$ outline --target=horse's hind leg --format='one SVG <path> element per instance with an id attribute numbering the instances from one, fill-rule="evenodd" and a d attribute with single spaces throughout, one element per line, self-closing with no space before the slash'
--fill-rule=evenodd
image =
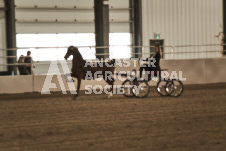
<path id="1" fill-rule="evenodd" d="M 80 88 L 81 82 L 81 78 L 77 78 L 77 88 L 76 93 L 73 98 L 75 100 L 78 96 Z"/>

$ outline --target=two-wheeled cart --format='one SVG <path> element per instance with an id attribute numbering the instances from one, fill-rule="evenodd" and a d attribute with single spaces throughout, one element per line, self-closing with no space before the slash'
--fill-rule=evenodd
<path id="1" fill-rule="evenodd" d="M 154 77 L 159 77 L 159 81 L 157 82 L 156 89 L 158 93 L 162 96 L 170 96 L 177 97 L 181 95 L 184 89 L 183 84 L 179 79 L 166 79 L 161 78 L 161 71 L 154 71 L 154 76 L 150 73 L 146 76 L 148 76 L 148 79 L 146 80 L 140 80 L 134 77 L 136 71 L 134 70 L 133 69 L 134 73 L 131 75 L 124 75 L 128 77 L 127 78 L 122 84 L 122 87 L 124 96 L 129 97 L 134 97 L 142 98 L 147 97 L 150 91 L 150 87 L 148 83 L 148 82 L 152 80 L 153 76 Z"/>

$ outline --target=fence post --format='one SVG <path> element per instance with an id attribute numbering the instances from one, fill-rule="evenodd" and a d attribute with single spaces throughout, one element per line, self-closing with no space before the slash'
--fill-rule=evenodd
<path id="1" fill-rule="evenodd" d="M 170 46 L 172 55 L 173 61 L 175 59 L 174 56 L 174 51 L 175 47 L 174 46 Z"/>

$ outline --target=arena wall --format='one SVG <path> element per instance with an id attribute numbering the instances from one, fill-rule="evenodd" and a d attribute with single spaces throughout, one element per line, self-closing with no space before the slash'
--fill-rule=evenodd
<path id="1" fill-rule="evenodd" d="M 171 71 L 176 71 L 177 75 L 179 75 L 179 71 L 182 71 L 182 78 L 186 78 L 186 81 L 183 81 L 184 84 L 200 84 L 217 83 L 221 83 L 226 82 L 226 78 L 225 77 L 226 73 L 225 69 L 226 65 L 226 58 L 218 58 L 214 59 L 203 59 L 181 60 L 162 60 L 161 65 L 162 69 L 168 69 L 169 74 L 173 72 Z M 0 94 L 7 93 L 14 93 L 37 92 L 41 92 L 43 88 L 46 79 L 46 75 L 33 75 L 29 76 L 0 76 Z M 100 79 L 90 81 L 82 80 L 81 90 L 85 90 L 85 85 L 99 85 L 103 86 L 107 85 L 105 81 Z M 52 81 L 51 82 L 56 84 L 56 88 L 51 88 L 50 91 L 61 91 L 60 85 L 58 80 L 57 75 L 53 75 Z M 138 66 L 136 63 L 136 67 L 132 66 L 126 68 L 120 67 L 116 67 L 116 72 L 123 71 L 130 71 L 134 69 L 138 70 Z M 61 75 L 66 90 L 69 90 L 68 85 L 65 79 L 64 75 Z M 115 84 L 119 86 L 122 82 L 117 79 Z M 150 84 L 155 86 L 156 82 L 152 81 L 151 80 Z M 76 85 L 76 79 L 75 81 L 75 87 Z"/>
<path id="2" fill-rule="evenodd" d="M 154 35 L 155 33 L 160 34 L 160 39 L 164 40 L 164 46 L 178 46 L 193 45 L 193 47 L 180 47 L 179 49 L 175 49 L 175 52 L 192 52 L 190 53 L 180 53 L 174 56 L 176 60 L 177 59 L 182 59 L 199 58 L 203 57 L 203 53 L 196 53 L 204 50 L 207 51 L 211 51 L 204 54 L 208 57 L 219 57 L 222 55 L 217 51 L 220 51 L 222 47 L 218 46 L 194 47 L 194 45 L 218 44 L 220 45 L 222 41 L 214 36 L 223 31 L 223 7 L 222 0 L 142 0 L 142 15 L 143 45 L 146 46 L 150 45 L 150 40 L 155 39 Z M 171 58 L 171 54 L 166 54 L 165 56 L 166 60 Z M 171 52 L 171 49 L 165 47 L 164 52 Z M 145 47 L 144 53 L 149 53 L 150 49 Z M 217 52 L 210 52 L 214 50 Z"/>

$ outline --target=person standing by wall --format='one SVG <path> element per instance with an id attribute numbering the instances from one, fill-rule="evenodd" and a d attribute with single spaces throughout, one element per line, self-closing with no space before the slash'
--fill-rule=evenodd
<path id="1" fill-rule="evenodd" d="M 224 42 L 225 36 L 223 32 L 219 32 L 219 34 L 214 37 L 217 37 L 221 42 L 221 53 L 223 57 L 224 54 Z"/>
<path id="2" fill-rule="evenodd" d="M 19 63 L 18 68 L 20 75 L 27 75 L 28 73 L 27 69 L 26 69 L 27 67 L 28 66 L 24 65 L 24 58 L 25 58 L 22 54 L 18 60 L 18 65 Z"/>
<path id="3" fill-rule="evenodd" d="M 28 63 L 26 64 L 26 68 L 28 72 L 28 74 L 31 74 L 32 61 L 32 57 L 29 55 L 31 55 L 31 51 L 27 51 L 27 55 L 24 60 L 24 63 Z"/>

